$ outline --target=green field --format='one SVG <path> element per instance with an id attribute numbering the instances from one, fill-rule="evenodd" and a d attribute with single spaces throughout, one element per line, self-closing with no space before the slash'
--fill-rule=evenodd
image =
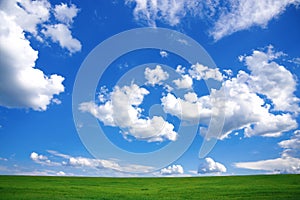
<path id="1" fill-rule="evenodd" d="M 0 176 L 0 199 L 40 199 L 114 199 L 206 199 L 300 199 L 300 175 L 261 175 L 259 176 L 238 176 L 216 177 L 173 178 L 99 178 L 77 177 L 54 177 L 22 176 Z"/>

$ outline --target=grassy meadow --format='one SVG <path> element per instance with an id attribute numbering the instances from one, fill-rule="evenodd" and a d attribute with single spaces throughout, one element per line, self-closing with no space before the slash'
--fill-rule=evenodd
<path id="1" fill-rule="evenodd" d="M 0 199 L 24 199 L 28 200 L 37 199 L 41 200 L 50 199 L 113 199 L 121 200 L 124 199 L 145 199 L 205 199 L 300 199 L 300 175 L 261 175 L 257 176 L 235 176 L 213 177 L 170 178 L 118 178 L 74 177 L 51 177 L 29 176 L 0 176 Z"/>

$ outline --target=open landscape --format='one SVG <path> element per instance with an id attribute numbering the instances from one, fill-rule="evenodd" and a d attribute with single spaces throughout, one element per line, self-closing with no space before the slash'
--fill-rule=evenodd
<path id="1" fill-rule="evenodd" d="M 203 177 L 175 178 L 109 178 L 87 177 L 50 177 L 28 176 L 0 176 L 0 199 L 93 199 L 300 199 L 300 175 L 256 175 L 254 176 L 237 176 Z"/>

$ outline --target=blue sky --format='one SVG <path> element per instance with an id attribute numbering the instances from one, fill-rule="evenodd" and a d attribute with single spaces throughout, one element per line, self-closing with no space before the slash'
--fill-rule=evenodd
<path id="1" fill-rule="evenodd" d="M 229 0 L 225 1 L 213 0 L 207 2 L 186 0 L 164 1 L 155 0 L 99 1 L 46 1 L 14 0 L 0 2 L 1 29 L 0 33 L 0 174 L 104 176 L 190 176 L 287 173 L 300 173 L 300 142 L 299 117 L 300 37 L 300 13 L 298 0 L 258 2 Z M 115 59 L 105 66 L 109 57 L 114 55 Z M 145 48 L 144 43 L 149 45 L 158 48 Z M 202 144 L 207 146 L 200 151 Z"/>

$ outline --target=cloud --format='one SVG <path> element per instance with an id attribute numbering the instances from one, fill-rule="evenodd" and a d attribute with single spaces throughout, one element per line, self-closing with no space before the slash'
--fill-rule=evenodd
<path id="1" fill-rule="evenodd" d="M 43 165 L 50 166 L 59 166 L 60 164 L 56 162 L 51 162 L 53 161 L 49 160 L 47 156 L 42 155 L 35 153 L 37 152 L 32 152 L 30 155 L 31 160 L 32 160 L 36 163 Z"/>
<path id="2" fill-rule="evenodd" d="M 185 74 L 180 76 L 182 77 L 181 78 L 174 80 L 173 79 L 173 83 L 177 86 L 178 89 L 191 89 L 193 85 L 193 80 L 189 75 Z"/>
<path id="3" fill-rule="evenodd" d="M 37 28 L 39 24 L 43 24 L 45 22 L 49 20 L 51 8 L 51 4 L 46 0 L 37 1 L 23 0 L 24 1 L 18 0 L 13 0 L 9 1 L 5 1 L 1 2 L 1 10 L 6 13 L 6 15 L 11 17 L 15 19 L 11 19 L 15 23 L 23 30 L 28 32 L 31 33 L 36 36 L 38 32 Z"/>
<path id="4" fill-rule="evenodd" d="M 270 159 L 251 162 L 239 162 L 234 164 L 235 167 L 240 168 L 255 170 L 262 170 L 271 172 L 276 173 L 295 173 L 299 174 L 300 172 L 300 131 L 296 130 L 290 139 L 281 141 L 278 144 L 283 150 L 280 158 Z"/>
<path id="5" fill-rule="evenodd" d="M 58 176 L 66 176 L 66 173 L 62 171 L 60 171 L 55 174 Z"/>
<path id="6" fill-rule="evenodd" d="M 56 74 L 47 75 L 41 70 L 37 68 L 36 63 L 39 57 L 39 51 L 34 49 L 31 45 L 29 39 L 35 39 L 39 42 L 43 42 L 45 34 L 53 39 L 54 42 L 58 42 L 62 47 L 67 49 L 72 53 L 81 50 L 81 43 L 76 39 L 72 38 L 69 26 L 75 16 L 74 9 L 77 7 L 72 4 L 66 7 L 66 14 L 71 8 L 73 15 L 69 14 L 63 19 L 69 19 L 67 25 L 63 24 L 56 24 L 55 18 L 51 17 L 55 14 L 61 20 L 63 15 L 58 10 L 62 5 L 53 8 L 47 0 L 36 1 L 22 0 L 14 0 L 12 1 L 2 1 L 0 11 L 1 28 L 0 29 L 0 78 L 1 82 L 0 89 L 0 105 L 10 108 L 30 108 L 34 110 L 41 111 L 47 110 L 47 108 L 51 103 L 60 104 L 59 98 L 54 97 L 65 91 L 63 86 L 64 77 Z"/>
<path id="7" fill-rule="evenodd" d="M 171 165 L 173 166 L 169 166 L 160 170 L 160 174 L 163 175 L 174 175 L 183 174 L 184 172 L 184 170 L 182 166 L 180 165 Z"/>
<path id="8" fill-rule="evenodd" d="M 81 157 L 70 157 L 67 162 L 64 163 L 64 165 L 75 167 L 85 167 L 96 168 L 100 169 L 107 168 L 117 170 L 121 169 L 120 168 L 120 166 L 114 161 L 97 159 L 93 159 Z"/>
<path id="9" fill-rule="evenodd" d="M 169 24 L 172 26 L 178 25 L 183 17 L 185 17 L 187 12 L 192 13 L 192 9 L 198 3 L 191 0 L 180 1 L 176 0 L 170 0 L 166 1 L 160 0 L 126 0 L 126 5 L 135 7 L 133 13 L 135 20 L 147 25 L 152 26 L 156 26 L 156 22 L 159 21 Z"/>
<path id="10" fill-rule="evenodd" d="M 291 72 L 287 70 L 284 66 L 278 64 L 273 60 L 279 57 L 283 54 L 282 52 L 274 53 L 273 46 L 269 45 L 267 51 L 268 52 L 263 52 L 255 50 L 250 56 L 245 56 L 243 60 L 245 61 L 247 68 L 251 71 L 249 83 L 251 90 L 260 94 L 265 95 L 273 102 L 274 106 L 274 110 L 293 111 L 299 112 L 299 105 L 298 107 L 299 99 L 294 94 L 297 84 Z"/>
<path id="11" fill-rule="evenodd" d="M 209 31 L 210 35 L 217 41 L 224 37 L 232 34 L 238 31 L 246 30 L 254 26 L 258 26 L 265 28 L 272 19 L 276 18 L 286 10 L 286 8 L 292 5 L 299 5 L 300 0 L 274 0 L 255 2 L 252 0 L 228 0 L 224 1 L 214 0 L 203 1 L 197 0 L 170 0 L 166 1 L 162 0 L 127 0 L 125 4 L 133 7 L 133 13 L 135 20 L 140 23 L 155 27 L 157 22 L 165 23 L 171 26 L 176 26 L 180 24 L 189 17 L 204 21 L 212 26 Z"/>
<path id="12" fill-rule="evenodd" d="M 44 28 L 46 28 L 42 30 L 42 32 L 46 37 L 50 37 L 53 42 L 57 42 L 62 48 L 66 48 L 71 54 L 76 52 L 80 51 L 82 46 L 81 45 L 80 41 L 79 41 L 73 37 L 67 25 L 63 24 L 56 24 L 52 25 L 45 25 Z"/>
<path id="13" fill-rule="evenodd" d="M 276 173 L 300 173 L 300 159 L 298 158 L 289 157 L 285 158 L 278 158 L 274 159 L 257 161 L 253 162 L 243 162 L 235 163 L 234 167 L 241 168 L 255 170 L 261 170 L 268 171 Z"/>
<path id="14" fill-rule="evenodd" d="M 63 77 L 55 74 L 47 76 L 40 70 L 35 67 L 35 63 L 38 58 L 38 51 L 34 50 L 30 45 L 30 43 L 26 38 L 23 29 L 15 22 L 13 17 L 8 15 L 1 9 L 0 14 L 1 27 L 0 32 L 0 53 L 1 57 L 0 62 L 1 69 L 0 76 L 1 83 L 0 88 L 1 95 L 0 96 L 0 105 L 10 108 L 31 108 L 35 110 L 46 110 L 54 96 L 59 94 L 64 91 L 64 87 L 62 83 L 64 79 Z"/>
<path id="15" fill-rule="evenodd" d="M 277 17 L 284 12 L 287 7 L 291 5 L 295 5 L 299 4 L 300 0 L 284 0 L 280 1 L 276 0 L 263 1 L 255 2 L 251 0 L 229 0 L 228 2 L 229 6 L 222 9 L 223 10 L 220 15 L 218 19 L 214 23 L 214 25 L 210 33 L 216 41 L 225 36 L 229 35 L 235 32 L 248 29 L 253 26 L 266 27 L 269 21 Z M 214 8 L 218 9 L 216 4 Z"/>
<path id="16" fill-rule="evenodd" d="M 285 150 L 282 153 L 282 157 L 300 157 L 300 130 L 296 130 L 295 132 L 294 130 L 294 135 L 289 139 L 288 140 L 284 140 L 278 143 L 279 146 Z"/>
<path id="17" fill-rule="evenodd" d="M 223 164 L 216 162 L 211 158 L 207 157 L 201 162 L 198 168 L 198 172 L 199 174 L 214 173 L 225 173 L 227 170 L 225 166 Z"/>
<path id="18" fill-rule="evenodd" d="M 193 122 L 194 120 L 196 123 L 199 118 L 204 121 L 206 121 L 210 118 L 212 113 L 211 110 L 209 99 L 207 96 L 202 97 L 198 98 L 196 93 L 192 93 L 190 92 L 185 95 L 183 99 L 179 97 L 175 97 L 172 93 L 169 93 L 165 96 L 161 98 L 162 105 L 165 112 L 173 115 L 177 117 L 182 120 Z"/>
<path id="19" fill-rule="evenodd" d="M 73 18 L 75 18 L 76 17 L 79 10 L 76 6 L 77 5 L 72 4 L 69 6 L 66 4 L 62 3 L 59 5 L 55 5 L 54 11 L 54 15 L 57 20 L 63 23 L 68 25 L 73 23 Z"/>
<path id="20" fill-rule="evenodd" d="M 157 84 L 160 85 L 162 84 L 162 81 L 164 81 L 168 79 L 169 78 L 169 74 L 162 69 L 160 65 L 157 65 L 155 69 L 151 69 L 148 67 L 146 68 L 144 72 L 145 78 L 147 80 L 146 84 L 149 84 L 153 86 Z"/>
<path id="21" fill-rule="evenodd" d="M 52 167 L 56 167 L 56 169 L 60 169 L 59 167 L 63 168 L 64 170 L 68 170 L 69 168 L 86 170 L 84 169 L 93 169 L 95 173 L 100 170 L 111 170 L 119 172 L 131 172 L 133 173 L 137 171 L 143 172 L 147 173 L 153 170 L 154 167 L 135 164 L 125 163 L 119 164 L 118 160 L 112 159 L 100 159 L 90 158 L 79 156 L 76 157 L 51 150 L 46 151 L 51 155 L 51 158 L 55 159 L 55 161 L 51 160 L 46 156 L 32 152 L 30 156 L 31 160 L 38 164 L 45 166 Z M 61 173 L 60 170 L 55 175 L 69 175 L 64 172 L 65 174 Z"/>
<path id="22" fill-rule="evenodd" d="M 223 77 L 221 73 L 218 68 L 210 68 L 201 64 L 197 63 L 196 64 L 191 66 L 191 69 L 188 70 L 189 74 L 193 79 L 200 80 L 204 80 L 213 79 L 218 81 L 222 81 L 223 79 Z"/>
<path id="23" fill-rule="evenodd" d="M 120 87 L 116 86 L 113 91 L 109 95 L 111 99 L 103 104 L 98 105 L 93 102 L 84 102 L 80 104 L 79 109 L 83 112 L 88 112 L 108 126 L 120 127 L 125 138 L 129 135 L 134 137 L 138 140 L 144 140 L 150 142 L 160 142 L 165 140 L 169 140 L 174 141 L 177 139 L 177 134 L 174 130 L 174 125 L 166 121 L 160 116 L 153 116 L 152 118 L 146 117 L 141 117 L 142 108 L 139 107 L 143 101 L 145 95 L 149 95 L 149 91 L 135 84 L 130 85 L 132 86 L 126 86 Z"/>
<path id="24" fill-rule="evenodd" d="M 164 58 L 168 57 L 168 53 L 165 51 L 161 50 L 160 52 L 160 56 L 163 58 Z"/>
<path id="25" fill-rule="evenodd" d="M 221 133 L 217 132 L 208 136 L 220 139 L 226 138 L 233 132 L 239 130 L 243 130 L 246 137 L 258 136 L 269 137 L 276 137 L 280 136 L 284 133 L 297 128 L 298 124 L 295 118 L 298 114 L 299 110 L 299 98 L 295 96 L 296 86 L 296 81 L 294 76 L 283 66 L 276 63 L 275 59 L 279 59 L 283 52 L 275 53 L 270 45 L 266 52 L 254 50 L 252 54 L 244 57 L 240 60 L 244 61 L 250 73 L 240 70 L 236 76 L 228 77 L 223 81 L 220 89 L 215 89 L 211 90 L 209 95 L 198 97 L 196 93 L 188 93 L 182 97 L 177 97 L 170 92 L 165 95 L 161 98 L 162 105 L 165 112 L 175 116 L 182 120 L 190 122 L 200 122 L 201 126 L 200 131 L 201 135 L 206 136 L 211 116 L 215 123 L 222 121 L 221 117 L 225 117 L 223 129 Z M 218 80 L 226 77 L 217 69 L 210 69 L 200 64 L 195 64 L 188 70 L 190 75 L 196 80 L 207 79 L 213 77 Z M 183 72 L 184 74 L 186 70 L 177 69 Z"/>
<path id="26" fill-rule="evenodd" d="M 0 161 L 8 161 L 8 159 L 6 158 L 0 157 Z"/>

